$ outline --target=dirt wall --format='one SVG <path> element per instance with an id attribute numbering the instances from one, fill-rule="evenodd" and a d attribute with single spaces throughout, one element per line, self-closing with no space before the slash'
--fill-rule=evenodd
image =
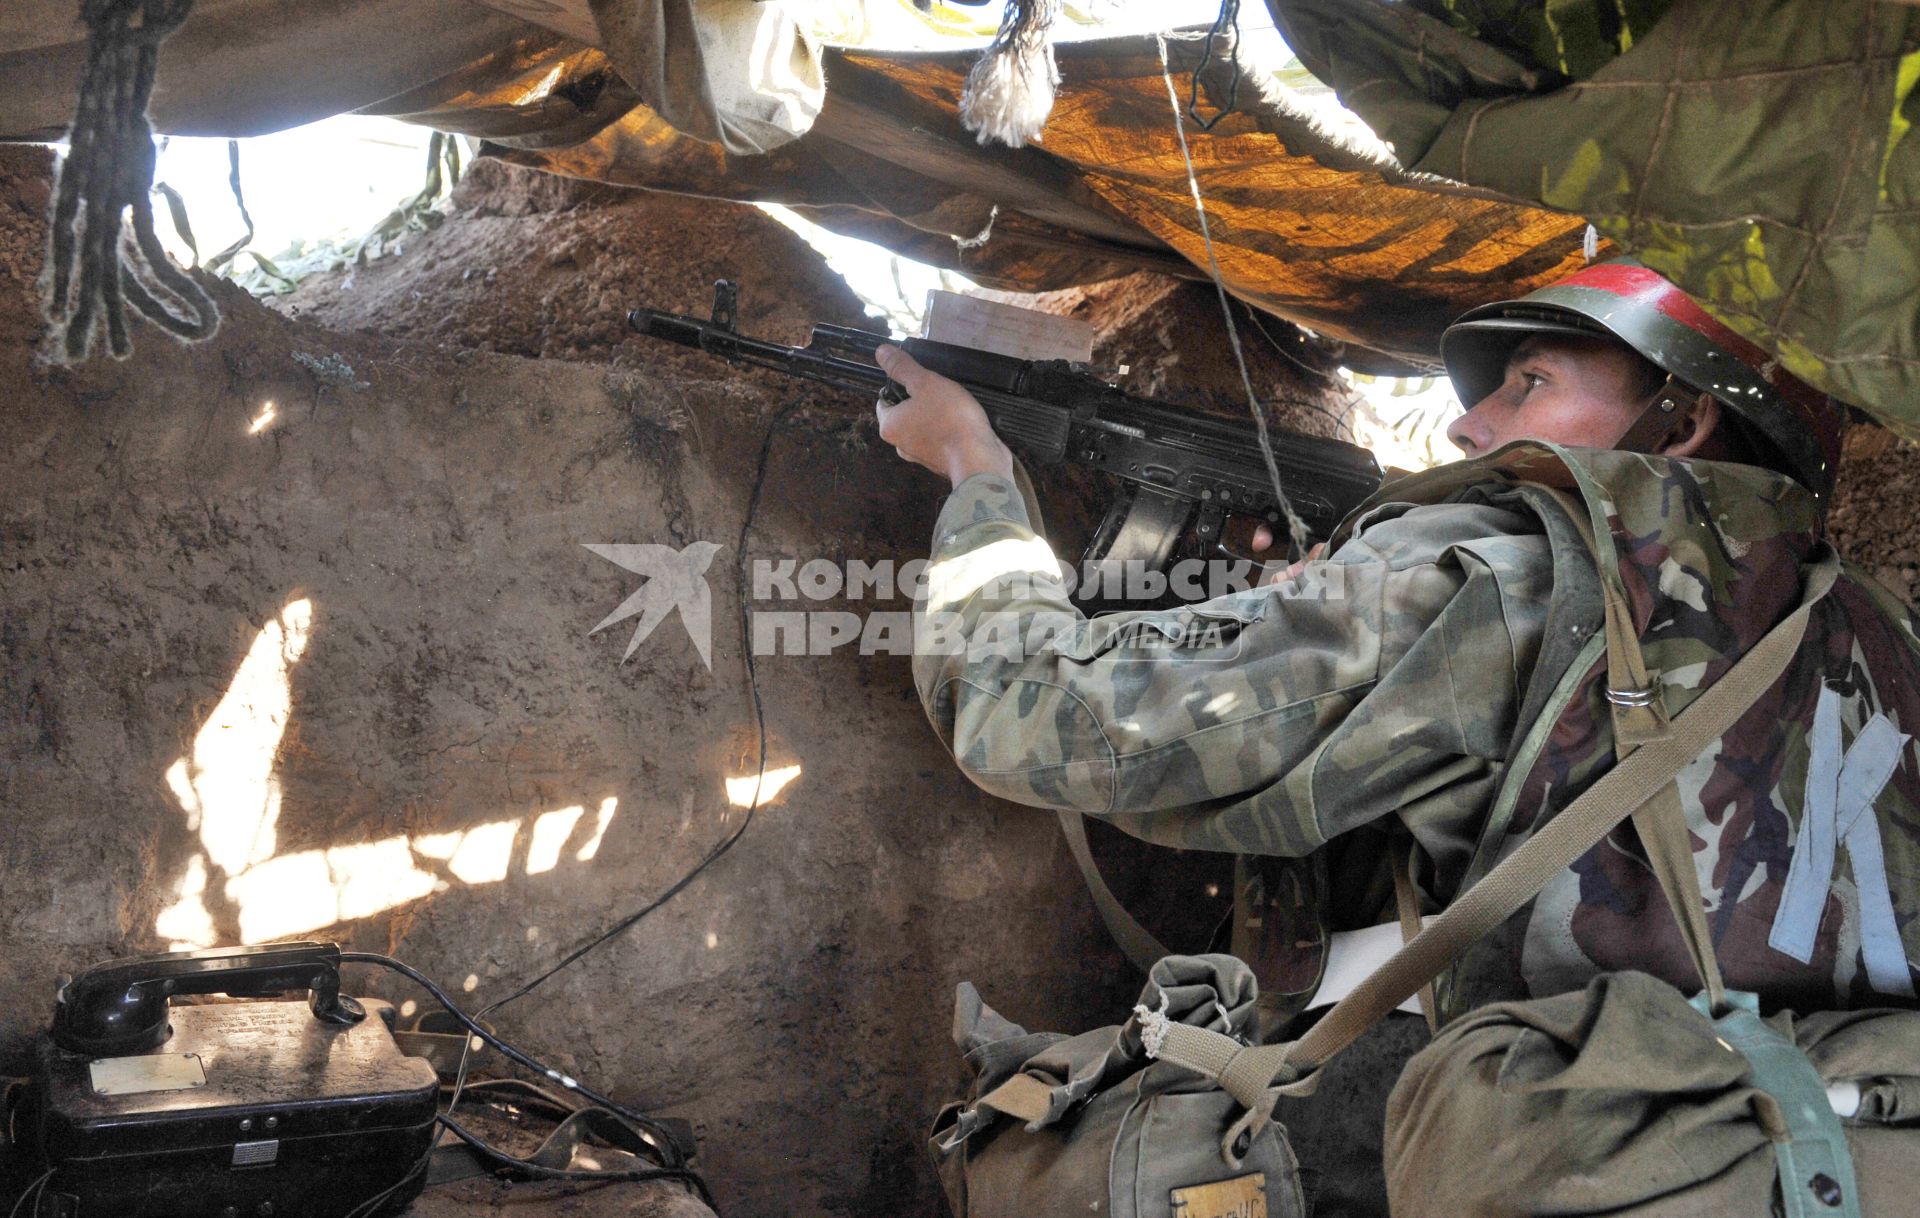
<path id="1" fill-rule="evenodd" d="M 1914 508 L 1920 501 L 1920 445 L 1900 440 L 1891 432 L 1874 426 L 1856 425 L 1848 435 L 1829 519 L 1829 534 L 1841 554 L 1867 569 L 1897 595 L 1911 601 L 1920 598 L 1920 512 Z"/>
<path id="2" fill-rule="evenodd" d="M 475 163 L 454 190 L 445 217 L 429 230 L 405 237 L 397 254 L 309 277 L 290 295 L 270 299 L 274 309 L 339 330 L 407 338 L 529 356 L 667 367 L 663 359 L 712 376 L 717 365 L 691 352 L 673 353 L 627 333 L 625 314 L 639 305 L 706 317 L 715 279 L 730 278 L 741 284 L 739 327 L 743 332 L 787 343 L 804 343 L 814 321 L 853 325 L 865 318 L 862 304 L 818 255 L 779 224 L 752 207 L 564 179 L 486 159 Z"/>
<path id="3" fill-rule="evenodd" d="M 274 309 L 338 329 L 544 357 L 660 367 L 662 359 L 702 359 L 696 355 L 660 355 L 657 344 L 628 335 L 621 319 L 636 304 L 706 316 L 715 278 L 732 278 L 741 285 L 739 326 L 745 333 L 803 344 L 814 321 L 880 326 L 819 256 L 756 208 L 565 179 L 482 158 L 464 176 L 436 227 L 405 239 L 399 255 L 307 278 L 292 294 L 268 300 Z M 1143 272 L 1102 284 L 1033 296 L 996 295 L 1016 303 L 1089 321 L 1096 332 L 1094 363 L 1129 370 L 1118 381 L 1131 392 L 1244 417 L 1246 395 L 1212 286 Z M 1250 378 L 1272 421 L 1314 435 L 1334 435 L 1345 394 L 1325 350 L 1289 323 L 1233 306 Z"/>
<path id="4" fill-rule="evenodd" d="M 469 199 L 468 219 L 415 239 L 404 256 L 297 294 L 291 319 L 223 290 L 228 322 L 212 344 L 183 349 L 142 329 L 134 359 L 59 372 L 30 364 L 45 157 L 0 149 L 0 934 L 0 1074 L 19 1070 L 60 971 L 181 940 L 315 934 L 398 955 L 484 1004 L 683 875 L 742 816 L 725 783 L 754 772 L 754 714 L 737 631 L 739 537 L 756 481 L 764 487 L 745 549 L 750 558 L 906 559 L 922 555 L 942 488 L 877 449 L 863 408 L 620 335 L 617 316 L 636 297 L 699 312 L 715 272 L 779 279 L 789 290 L 750 297 L 743 327 L 798 340 L 811 320 L 858 318 L 853 298 L 795 241 L 756 213 L 518 182 Z M 725 1212 L 744 1216 L 936 1212 L 920 1134 L 962 1076 L 946 1037 L 953 983 L 972 978 L 1014 1020 L 1070 1031 L 1119 1018 L 1138 983 L 1104 940 L 1048 817 L 984 798 L 959 777 L 923 721 L 903 658 L 843 651 L 760 661 L 771 768 L 800 768 L 725 859 L 642 925 L 495 1017 L 503 1031 L 626 1101 L 692 1117 Z M 1238 381 L 1193 289 L 1126 282 L 1093 294 L 1105 352 L 1204 402 Z M 674 616 L 624 660 L 632 619 L 589 634 L 641 581 L 584 545 L 713 543 L 710 666 Z M 1917 537 L 1903 497 L 1920 473 L 1912 448 L 1851 453 L 1835 524 L 1849 550 L 1911 591 Z M 1150 863 L 1158 924 L 1204 925 L 1220 907 L 1193 859 Z M 1143 896 L 1149 863 L 1107 838 L 1123 892 Z M 774 600 L 752 608 L 900 609 L 905 604 Z M 1085 511 L 1051 483 L 1050 516 L 1082 528 Z M 363 972 L 352 988 L 406 1001 L 407 987 Z"/>
<path id="5" fill-rule="evenodd" d="M 776 417 L 747 554 L 770 558 L 922 556 L 942 488 L 874 447 L 864 409 L 685 361 L 618 367 L 501 355 L 327 331 L 221 290 L 227 321 L 213 342 L 186 349 L 141 329 L 134 359 L 60 372 L 31 365 L 31 279 L 39 259 L 44 159 L 17 149 L 0 154 L 0 923 L 0 1073 L 19 1072 L 61 971 L 180 940 L 316 935 L 399 956 L 484 1004 L 683 875 L 742 815 L 725 782 L 754 773 L 754 714 L 740 647 L 736 549 L 771 418 Z M 922 1141 L 930 1116 L 963 1078 L 947 1036 L 954 983 L 973 978 L 1012 1019 L 1069 1030 L 1118 1019 L 1139 983 L 1106 943 L 1049 817 L 986 799 L 960 777 L 923 721 L 904 657 L 838 653 L 759 660 L 770 768 L 800 767 L 725 859 L 637 928 L 494 1017 L 504 1032 L 628 1102 L 692 1117 L 724 1211 L 738 1216 L 936 1212 Z M 641 581 L 585 544 L 688 545 L 713 541 L 710 667 L 673 616 L 623 661 L 634 621 L 589 634 Z M 406 1001 L 407 986 L 362 970 L 350 988 Z M 905 603 L 788 602 L 773 598 L 757 608 L 905 609 Z"/>

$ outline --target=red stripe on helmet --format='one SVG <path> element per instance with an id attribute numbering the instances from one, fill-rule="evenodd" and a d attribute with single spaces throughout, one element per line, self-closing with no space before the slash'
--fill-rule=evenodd
<path id="1" fill-rule="evenodd" d="M 1702 335 L 1759 374 L 1785 399 L 1801 411 L 1815 427 L 1834 409 L 1829 397 L 1784 369 L 1779 361 L 1708 313 L 1698 302 L 1659 273 L 1643 266 L 1623 263 L 1608 263 L 1584 269 L 1552 286 L 1578 286 L 1599 290 L 1654 306 L 1660 313 Z"/>

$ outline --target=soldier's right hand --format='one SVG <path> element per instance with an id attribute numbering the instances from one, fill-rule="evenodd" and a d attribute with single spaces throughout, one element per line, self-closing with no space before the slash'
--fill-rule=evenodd
<path id="1" fill-rule="evenodd" d="M 1323 541 L 1312 546 L 1301 560 L 1284 566 L 1268 565 L 1259 582 L 1263 584 L 1272 584 L 1284 582 L 1300 575 L 1308 563 L 1318 560 L 1325 554 L 1326 545 Z M 1253 544 L 1257 552 L 1263 552 L 1273 544 L 1274 536 L 1268 526 L 1262 525 L 1255 530 Z"/>
<path id="2" fill-rule="evenodd" d="M 876 352 L 876 360 L 884 371 L 907 391 L 907 397 L 898 403 L 876 402 L 876 413 L 881 439 L 894 447 L 899 456 L 947 477 L 955 485 L 977 473 L 993 473 L 1012 478 L 1013 466 L 1011 453 L 993 430 L 984 410 L 963 385 L 925 368 L 897 346 L 881 345 Z"/>

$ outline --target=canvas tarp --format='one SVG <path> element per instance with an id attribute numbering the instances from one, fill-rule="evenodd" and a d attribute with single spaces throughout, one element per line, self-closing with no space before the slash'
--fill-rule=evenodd
<path id="1" fill-rule="evenodd" d="M 697 137 L 699 103 L 669 71 L 635 82 L 618 69 L 640 51 L 609 51 L 587 0 L 511 0 L 540 25 L 459 0 L 203 0 L 163 51 L 152 113 L 160 131 L 248 135 L 348 110 L 393 114 L 485 138 L 512 160 L 574 175 L 701 196 L 788 203 L 827 226 L 1010 289 L 1047 290 L 1148 268 L 1200 278 L 1208 265 L 1153 38 L 1126 38 L 1061 46 L 1061 96 L 1040 146 L 981 148 L 957 120 L 957 95 L 973 53 L 822 52 L 826 98 L 809 126 L 804 98 L 782 111 L 803 134 L 761 155 L 741 155 Z M 1400 371 L 1431 364 L 1439 331 L 1450 317 L 1477 303 L 1527 290 L 1579 267 L 1583 220 L 1407 177 L 1325 131 L 1263 69 L 1216 53 L 1200 94 L 1209 115 L 1234 95 L 1235 110 L 1209 133 L 1188 129 L 1222 274 L 1236 296 L 1350 345 L 1347 362 L 1363 370 Z M 63 126 L 85 47 L 70 0 L 23 0 L 0 17 L 0 136 L 48 138 Z M 1182 102 L 1203 46 L 1189 36 L 1168 43 Z M 650 37 L 691 37 L 687 23 L 661 22 Z M 646 53 L 659 63 L 674 58 L 665 41 Z M 963 250 L 957 241 L 986 232 L 985 243 Z"/>
<path id="2" fill-rule="evenodd" d="M 1293 0 L 1268 0 L 1277 22 L 1302 60 L 1390 144 L 1403 166 L 1492 189 L 1515 200 L 1586 216 L 1612 240 L 1705 301 L 1726 322 L 1781 358 L 1790 370 L 1910 436 L 1920 436 L 1920 142 L 1909 134 L 1920 113 L 1920 6 L 1865 0 Z"/>
<path id="3" fill-rule="evenodd" d="M 598 46 L 680 129 L 744 155 L 776 147 L 808 129 L 824 93 L 819 49 L 782 6 L 747 0 L 488 0 L 195 0 L 188 21 L 167 41 L 152 106 L 157 129 L 170 134 L 244 136 L 276 131 L 375 103 L 479 61 L 538 29 Z M 68 124 L 88 45 L 78 0 L 11 0 L 0 8 L 0 138 L 58 138 Z"/>

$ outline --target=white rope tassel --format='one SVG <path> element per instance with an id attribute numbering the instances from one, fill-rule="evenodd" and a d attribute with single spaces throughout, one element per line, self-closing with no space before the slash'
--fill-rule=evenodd
<path id="1" fill-rule="evenodd" d="M 960 119 L 983 146 L 993 140 L 1017 148 L 1039 139 L 1052 109 L 1060 77 L 1049 33 L 1060 10 L 1061 0 L 1010 0 L 995 40 L 976 61 L 967 78 L 959 104 Z"/>
<path id="2" fill-rule="evenodd" d="M 1143 1048 L 1148 1058 L 1155 1059 L 1159 1057 L 1167 1036 L 1169 1024 L 1169 999 L 1163 990 L 1160 996 L 1157 1009 L 1150 1010 L 1143 1004 L 1138 1004 L 1132 1009 L 1139 1022 L 1139 1029 Z"/>

